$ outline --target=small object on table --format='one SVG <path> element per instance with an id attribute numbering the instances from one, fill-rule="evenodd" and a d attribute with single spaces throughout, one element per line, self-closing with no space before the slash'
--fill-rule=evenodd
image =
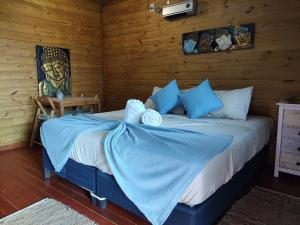
<path id="1" fill-rule="evenodd" d="M 58 90 L 56 94 L 57 99 L 62 100 L 64 97 L 64 95 L 62 91 Z"/>
<path id="2" fill-rule="evenodd" d="M 279 172 L 283 172 L 292 174 L 300 176 L 300 104 L 278 103 L 279 107 L 278 129 L 277 133 L 276 156 L 274 172 L 274 176 L 278 178 Z"/>

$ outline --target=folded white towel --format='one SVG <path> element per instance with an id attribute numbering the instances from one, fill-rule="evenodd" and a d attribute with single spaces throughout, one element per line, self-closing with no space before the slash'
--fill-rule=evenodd
<path id="1" fill-rule="evenodd" d="M 141 123 L 146 124 L 144 125 L 156 126 L 160 126 L 162 122 L 162 118 L 159 112 L 156 111 L 152 109 L 146 109 L 144 113 L 141 116 L 141 120 L 140 118 Z"/>
<path id="2" fill-rule="evenodd" d="M 131 100 L 128 100 L 125 108 L 124 115 L 124 121 L 130 123 L 139 123 L 139 122 L 141 115 L 145 110 L 144 103 L 139 100 L 133 99 L 129 99 Z"/>

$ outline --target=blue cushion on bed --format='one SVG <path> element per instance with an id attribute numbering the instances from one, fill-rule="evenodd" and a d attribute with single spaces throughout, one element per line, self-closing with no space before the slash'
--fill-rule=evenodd
<path id="1" fill-rule="evenodd" d="M 190 91 L 181 93 L 180 96 L 181 101 L 183 105 L 187 112 L 187 116 L 192 119 L 200 118 L 201 117 L 213 111 L 223 107 L 223 105 L 222 101 L 218 99 L 218 98 L 212 89 L 208 80 L 205 80 L 199 85 Z"/>
<path id="2" fill-rule="evenodd" d="M 155 94 L 150 97 L 150 99 L 154 102 L 156 106 L 158 111 L 162 114 L 165 114 L 172 110 L 174 108 L 181 106 L 181 103 L 179 97 L 180 91 L 177 85 L 177 84 L 176 80 L 173 80 L 163 88 Z"/>

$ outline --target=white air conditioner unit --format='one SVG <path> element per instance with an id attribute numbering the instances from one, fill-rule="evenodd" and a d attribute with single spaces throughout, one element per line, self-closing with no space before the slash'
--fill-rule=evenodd
<path id="1" fill-rule="evenodd" d="M 196 14 L 197 10 L 197 1 L 195 0 L 187 0 L 179 3 L 173 4 L 172 4 L 165 6 L 163 6 L 162 14 L 164 18 L 170 20 L 187 16 L 191 16 Z"/>

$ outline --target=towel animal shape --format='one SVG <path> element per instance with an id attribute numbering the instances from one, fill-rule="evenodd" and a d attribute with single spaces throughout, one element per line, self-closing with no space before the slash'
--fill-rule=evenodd
<path id="1" fill-rule="evenodd" d="M 143 102 L 142 102 L 139 100 L 133 99 L 129 99 L 131 100 L 128 100 L 125 108 L 124 115 L 124 121 L 130 123 L 139 123 L 142 113 L 144 113 L 145 109 Z"/>
<path id="2" fill-rule="evenodd" d="M 141 123 L 146 125 L 155 126 L 160 126 L 162 122 L 162 118 L 159 112 L 156 111 L 152 109 L 146 109 L 142 114 L 140 120 Z"/>

